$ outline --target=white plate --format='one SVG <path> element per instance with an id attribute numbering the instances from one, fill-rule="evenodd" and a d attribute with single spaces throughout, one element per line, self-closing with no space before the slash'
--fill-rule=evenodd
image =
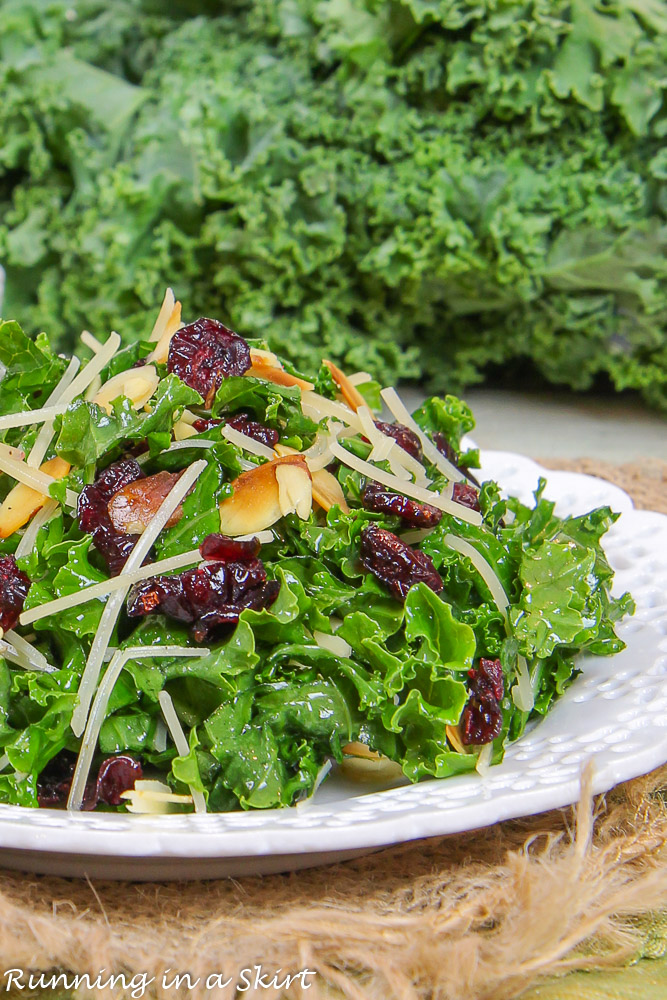
<path id="1" fill-rule="evenodd" d="M 632 590 L 638 613 L 619 627 L 628 649 L 613 658 L 586 657 L 579 662 L 583 672 L 543 722 L 509 748 L 502 764 L 492 768 L 484 778 L 475 773 L 376 791 L 335 777 L 323 785 L 312 804 L 290 809 L 222 814 L 147 817 L 124 814 L 68 814 L 62 811 L 0 806 L 0 865 L 41 872 L 111 878 L 158 879 L 210 877 L 291 870 L 362 854 L 381 846 L 428 836 L 459 832 L 569 804 L 578 797 L 581 769 L 589 759 L 594 759 L 594 792 L 603 792 L 617 783 L 646 772 L 667 760 L 667 516 L 634 510 L 628 495 L 613 485 L 589 476 L 544 470 L 528 459 L 507 452 L 483 453 L 483 475 L 497 480 L 506 490 L 528 501 L 540 474 L 548 476 L 547 496 L 557 501 L 560 514 L 583 512 L 605 503 L 624 514 L 608 534 L 605 549 L 617 573 L 614 591 Z"/>

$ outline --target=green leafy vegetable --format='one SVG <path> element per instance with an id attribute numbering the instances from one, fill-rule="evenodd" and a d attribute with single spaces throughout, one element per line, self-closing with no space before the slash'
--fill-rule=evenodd
<path id="1" fill-rule="evenodd" d="M 372 372 L 386 384 L 422 376 L 437 392 L 478 382 L 488 368 L 527 359 L 546 380 L 584 390 L 605 376 L 619 389 L 636 388 L 655 405 L 666 407 L 667 197 L 664 139 L 667 4 L 663 0 L 594 3 L 588 0 L 454 0 L 445 3 L 293 0 L 242 0 L 222 7 L 199 0 L 174 5 L 85 3 L 71 19 L 66 4 L 25 2 L 3 4 L 0 13 L 1 64 L 0 257 L 7 272 L 5 315 L 23 315 L 31 330 L 46 329 L 71 349 L 73 331 L 120 329 L 124 336 L 146 338 L 165 287 L 172 283 L 182 300 L 244 332 L 256 332 L 297 367 L 316 372 L 323 355 Z"/>

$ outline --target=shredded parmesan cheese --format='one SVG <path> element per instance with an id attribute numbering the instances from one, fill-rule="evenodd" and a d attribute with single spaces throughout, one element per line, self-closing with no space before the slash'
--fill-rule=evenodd
<path id="1" fill-rule="evenodd" d="M 158 696 L 159 703 L 163 713 L 165 721 L 180 757 L 186 757 L 189 752 L 188 742 L 173 704 L 173 700 L 166 690 L 162 690 Z M 194 806 L 195 812 L 200 813 L 206 813 L 206 802 L 203 793 L 191 785 L 190 789 Z"/>
<path id="2" fill-rule="evenodd" d="M 57 501 L 50 499 L 44 505 L 35 515 L 30 522 L 18 544 L 15 555 L 17 559 L 27 556 L 33 551 L 39 530 L 56 514 L 59 509 L 59 505 Z"/>
<path id="3" fill-rule="evenodd" d="M 114 592 L 107 603 L 101 616 L 97 631 L 94 637 L 79 688 L 78 701 L 73 713 L 71 725 L 75 735 L 79 736 L 83 731 L 106 648 L 109 644 L 112 634 L 130 584 L 126 582 L 124 587 Z M 127 559 L 121 577 L 133 572 L 141 566 L 158 536 L 175 510 L 206 467 L 206 462 L 202 460 L 191 465 L 181 476 L 164 500 Z"/>
<path id="4" fill-rule="evenodd" d="M 397 420 L 416 434 L 421 442 L 423 451 L 428 460 L 446 477 L 455 481 L 460 481 L 465 478 L 461 472 L 441 454 L 432 442 L 419 426 L 409 413 L 394 388 L 386 388 L 381 391 L 381 395 L 388 408 Z"/>
<path id="5" fill-rule="evenodd" d="M 493 754 L 493 743 L 488 743 L 483 746 L 479 752 L 478 758 L 475 766 L 478 773 L 483 777 L 487 774 L 490 767 Z"/>
<path id="6" fill-rule="evenodd" d="M 360 405 L 357 409 L 357 414 L 360 419 L 364 436 L 367 437 L 372 446 L 372 450 L 368 459 L 369 461 L 378 462 L 386 460 L 397 448 L 395 440 L 391 437 L 382 433 L 376 426 L 370 409 L 364 405 Z"/>
<path id="7" fill-rule="evenodd" d="M 519 710 L 525 712 L 530 712 L 534 706 L 534 697 L 527 662 L 524 657 L 519 655 L 517 658 L 517 682 L 513 687 L 511 692 L 514 703 Z"/>
<path id="8" fill-rule="evenodd" d="M 209 649 L 192 649 L 184 647 L 155 645 L 149 647 L 135 646 L 117 652 L 109 664 L 95 696 L 85 729 L 68 799 L 67 808 L 74 811 L 80 810 L 87 780 L 108 704 L 115 685 L 124 667 L 130 660 L 151 657 L 184 657 L 208 655 Z"/>
<path id="9" fill-rule="evenodd" d="M 333 764 L 331 759 L 327 758 L 317 774 L 311 791 L 307 797 L 298 801 L 296 805 L 297 810 L 307 807 L 313 804 L 313 798 L 324 780 L 332 769 Z"/>
<path id="10" fill-rule="evenodd" d="M 491 594 L 495 603 L 507 623 L 507 612 L 509 605 L 509 601 L 504 589 L 495 571 L 485 558 L 481 555 L 475 547 L 465 540 L 451 534 L 447 534 L 444 539 L 445 544 L 450 548 L 469 558 L 475 568 L 483 579 Z"/>
<path id="11" fill-rule="evenodd" d="M 109 594 L 155 576 L 173 572 L 194 565 L 202 560 L 198 548 L 142 567 L 135 571 L 128 572 L 82 589 L 73 593 L 38 606 L 23 613 L 20 618 L 21 625 L 27 625 Z"/>
<path id="12" fill-rule="evenodd" d="M 0 656 L 18 665 L 27 670 L 35 670 L 49 673 L 54 672 L 57 668 L 49 663 L 43 655 L 33 646 L 14 631 L 9 629 L 0 640 Z"/>
<path id="13" fill-rule="evenodd" d="M 370 373 L 364 371 L 360 371 L 348 376 L 348 382 L 355 387 L 373 380 Z"/>
<path id="14" fill-rule="evenodd" d="M 45 421 L 26 460 L 27 464 L 35 469 L 41 465 L 50 445 L 54 435 L 54 428 L 53 421 Z M 73 356 L 62 378 L 46 402 L 46 407 L 62 403 L 64 395 L 76 376 L 80 366 L 80 360 Z"/>
<path id="15" fill-rule="evenodd" d="M 330 400 L 312 391 L 303 391 L 301 398 L 302 413 L 318 422 L 326 417 L 330 417 L 341 422 L 346 425 L 352 427 L 359 433 L 363 433 L 361 422 L 359 416 L 347 406 L 341 403 Z"/>
<path id="16" fill-rule="evenodd" d="M 223 425 L 221 429 L 222 436 L 226 438 L 231 443 L 244 450 L 261 457 L 271 460 L 275 458 L 275 453 L 272 449 L 248 436 L 240 432 L 236 429 L 228 425 Z"/>
<path id="17" fill-rule="evenodd" d="M 419 501 L 430 504 L 468 523 L 479 525 L 483 521 L 480 514 L 435 493 L 401 480 L 389 473 L 357 457 L 334 441 L 330 445 L 333 455 L 344 464 L 365 476 L 401 493 L 410 496 Z"/>
<path id="18" fill-rule="evenodd" d="M 61 401 L 68 404 L 85 392 L 111 360 L 121 345 L 121 340 L 117 332 L 112 332 L 107 340 L 97 353 L 78 374 L 63 393 L 61 397 Z"/>
<path id="19" fill-rule="evenodd" d="M 53 420 L 57 416 L 63 414 L 67 408 L 66 403 L 53 406 L 49 406 L 38 409 L 19 412 L 0 417 L 0 431 L 12 428 L 22 427 Z"/>
<path id="20" fill-rule="evenodd" d="M 94 353 L 92 354 L 97 354 L 103 349 L 103 345 L 89 330 L 83 330 L 80 335 L 80 341 Z"/>

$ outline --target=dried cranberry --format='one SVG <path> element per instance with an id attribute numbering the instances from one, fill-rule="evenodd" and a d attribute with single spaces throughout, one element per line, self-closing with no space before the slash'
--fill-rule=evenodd
<path id="1" fill-rule="evenodd" d="M 183 327 L 175 333 L 170 343 L 167 366 L 170 373 L 174 373 L 185 383 L 200 393 L 207 407 L 211 406 L 216 392 L 225 377 L 242 375 L 251 367 L 250 350 L 245 340 L 216 320 L 201 317 L 195 322 Z"/>
<path id="2" fill-rule="evenodd" d="M 373 524 L 367 526 L 362 530 L 360 556 L 362 564 L 388 587 L 397 600 L 403 601 L 411 586 L 419 582 L 423 582 L 438 594 L 443 588 L 443 581 L 436 570 L 430 557 L 423 552 L 413 549 L 394 534 Z"/>
<path id="3" fill-rule="evenodd" d="M 504 680 L 500 661 L 481 658 L 477 669 L 472 669 L 468 672 L 470 696 L 462 714 L 460 726 L 461 740 L 464 745 L 480 745 L 492 742 L 501 732 L 503 719 L 500 704 L 504 694 Z"/>
<path id="4" fill-rule="evenodd" d="M 480 511 L 479 495 L 476 489 L 471 485 L 467 483 L 454 483 L 453 488 L 452 497 L 453 501 L 474 511 Z"/>
<path id="5" fill-rule="evenodd" d="M 198 418 L 192 423 L 193 428 L 199 433 L 203 433 L 216 427 L 221 425 L 224 421 L 220 418 Z"/>
<path id="6" fill-rule="evenodd" d="M 404 425 L 399 423 L 388 423 L 380 421 L 375 421 L 376 427 L 384 434 L 393 438 L 400 447 L 417 460 L 421 461 L 423 457 L 421 443 L 416 433 Z"/>
<path id="7" fill-rule="evenodd" d="M 472 473 L 467 469 L 461 467 L 459 463 L 460 457 L 441 432 L 436 432 L 433 436 L 433 441 L 438 451 L 466 477 L 471 482 L 476 486 L 480 488 L 480 483 Z"/>
<path id="8" fill-rule="evenodd" d="M 130 617 L 139 617 L 153 613 L 161 612 L 178 621 L 193 624 L 193 635 L 196 641 L 203 642 L 218 626 L 237 625 L 241 611 L 247 608 L 258 610 L 269 607 L 277 597 L 281 585 L 276 581 L 267 581 L 266 571 L 261 561 L 251 554 L 257 540 L 242 543 L 218 535 L 207 538 L 199 549 L 206 558 L 210 554 L 217 560 L 197 569 L 187 571 L 172 577 L 158 576 L 137 585 L 131 591 L 128 600 L 127 612 Z"/>
<path id="9" fill-rule="evenodd" d="M 247 413 L 240 413 L 227 420 L 227 424 L 238 431 L 248 436 L 270 448 L 274 448 L 279 441 L 280 435 L 278 431 L 267 427 L 258 422 L 252 420 Z"/>
<path id="10" fill-rule="evenodd" d="M 421 503 L 391 491 L 374 481 L 368 481 L 361 492 L 361 502 L 365 509 L 398 516 L 409 526 L 416 528 L 431 528 L 436 526 L 442 518 L 442 512 L 429 504 Z"/>
<path id="11" fill-rule="evenodd" d="M 50 760 L 40 774 L 37 785 L 38 802 L 41 807 L 48 807 L 57 805 L 66 800 L 68 796 L 77 760 L 77 755 L 67 750 L 63 750 Z"/>
<path id="12" fill-rule="evenodd" d="M 128 755 L 123 754 L 106 758 L 99 767 L 96 789 L 98 800 L 110 805 L 118 805 L 122 803 L 121 793 L 133 788 L 136 781 L 142 779 L 143 771 L 140 762 Z"/>
<path id="13" fill-rule="evenodd" d="M 200 552 L 203 558 L 207 560 L 224 561 L 238 561 L 245 562 L 256 558 L 259 553 L 261 546 L 259 540 L 255 538 L 245 541 L 237 540 L 221 534 L 211 534 L 206 537 L 200 546 Z"/>
<path id="14" fill-rule="evenodd" d="M 25 600 L 31 585 L 30 579 L 26 574 L 19 570 L 14 556 L 8 556 L 0 557 L 0 630 L 5 633 L 15 626 L 23 609 Z"/>
<path id="15" fill-rule="evenodd" d="M 95 547 L 104 558 L 112 575 L 117 575 L 122 569 L 139 537 L 117 532 L 113 526 L 108 509 L 108 504 L 112 497 L 124 487 L 135 481 L 145 477 L 142 469 L 134 459 L 128 458 L 113 464 L 103 471 L 93 484 L 84 487 L 79 497 L 77 512 L 79 526 L 82 531 L 92 534 Z"/>
<path id="16" fill-rule="evenodd" d="M 111 805 L 121 804 L 120 793 L 134 786 L 134 782 L 143 776 L 141 764 L 129 755 L 120 755 L 107 758 L 100 766 L 96 780 L 90 779 L 86 784 L 82 806 L 85 811 L 94 810 L 99 800 Z M 52 807 L 65 803 L 69 795 L 78 756 L 69 750 L 62 750 L 48 763 L 39 776 L 37 788 L 39 807 Z"/>

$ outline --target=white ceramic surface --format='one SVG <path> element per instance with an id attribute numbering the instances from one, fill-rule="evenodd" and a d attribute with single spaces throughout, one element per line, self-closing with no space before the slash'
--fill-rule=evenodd
<path id="1" fill-rule="evenodd" d="M 0 806 L 0 864 L 27 870 L 98 877 L 146 879 L 211 877 L 290 870 L 358 855 L 388 844 L 429 836 L 458 832 L 569 804 L 578 797 L 582 767 L 592 758 L 594 762 L 594 792 L 603 792 L 620 781 L 642 774 L 667 760 L 667 516 L 634 510 L 629 497 L 617 487 L 592 477 L 543 470 L 527 458 L 504 452 L 483 453 L 483 476 L 496 479 L 509 492 L 528 500 L 540 474 L 548 477 L 547 497 L 557 500 L 559 513 L 581 512 L 605 503 L 624 514 L 607 536 L 605 548 L 616 573 L 615 591 L 632 590 L 638 613 L 619 627 L 628 648 L 616 657 L 581 659 L 582 674 L 543 721 L 508 749 L 504 761 L 482 778 L 477 773 L 382 790 L 333 778 L 322 786 L 313 802 L 293 809 L 222 814 L 145 817 L 126 814 L 68 814 L 62 811 Z"/>

